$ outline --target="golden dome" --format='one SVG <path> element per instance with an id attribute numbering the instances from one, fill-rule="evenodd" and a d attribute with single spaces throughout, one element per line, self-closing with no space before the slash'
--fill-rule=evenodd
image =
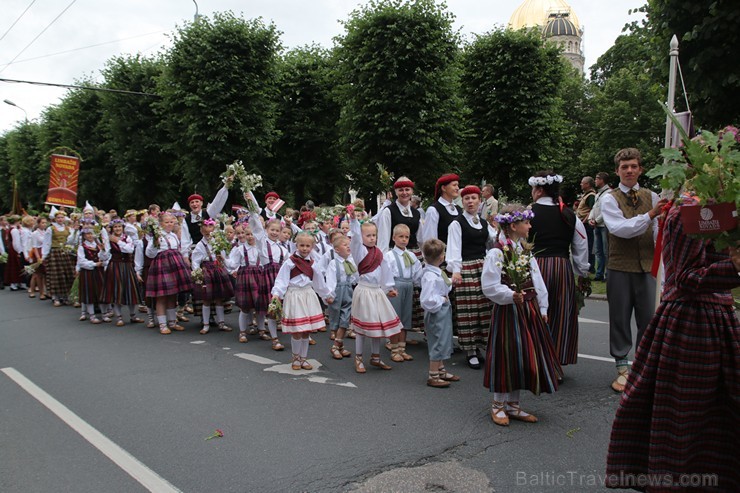
<path id="1" fill-rule="evenodd" d="M 574 24 L 577 29 L 580 29 L 580 23 L 575 13 L 565 0 L 525 0 L 514 12 L 509 21 L 509 27 L 515 31 L 524 27 L 541 27 L 546 25 L 550 14 L 559 13 L 568 13 L 568 19 Z"/>

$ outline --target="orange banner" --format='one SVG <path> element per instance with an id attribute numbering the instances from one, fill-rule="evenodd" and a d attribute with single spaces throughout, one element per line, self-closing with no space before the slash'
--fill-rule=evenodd
<path id="1" fill-rule="evenodd" d="M 78 157 L 52 154 L 51 158 L 50 175 L 48 191 L 46 203 L 51 205 L 62 206 L 73 208 L 77 206 L 77 197 L 78 181 L 80 161 Z"/>

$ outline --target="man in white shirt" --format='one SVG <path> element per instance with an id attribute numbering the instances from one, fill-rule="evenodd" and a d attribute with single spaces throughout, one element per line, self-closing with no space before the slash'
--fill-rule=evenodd
<path id="1" fill-rule="evenodd" d="M 481 190 L 482 194 L 482 201 L 480 206 L 479 215 L 484 221 L 488 221 L 488 217 L 495 216 L 498 212 L 498 201 L 493 197 L 494 187 L 490 184 L 484 184 Z"/>

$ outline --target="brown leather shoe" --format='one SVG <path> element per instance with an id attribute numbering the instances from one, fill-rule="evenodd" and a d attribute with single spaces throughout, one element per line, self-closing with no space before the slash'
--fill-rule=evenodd
<path id="1" fill-rule="evenodd" d="M 356 355 L 355 358 L 355 371 L 358 373 L 362 373 L 360 374 L 366 373 L 366 369 L 361 355 Z"/>
<path id="2" fill-rule="evenodd" d="M 331 353 L 333 358 L 339 360 L 343 359 L 343 357 L 339 349 L 336 345 L 333 345 L 330 350 Z"/>
<path id="3" fill-rule="evenodd" d="M 493 402 L 490 413 L 492 419 L 495 424 L 501 426 L 509 426 L 509 417 L 505 414 L 504 407 L 504 403 L 497 402 Z M 504 411 L 505 416 L 501 417 L 497 415 Z"/>
<path id="4" fill-rule="evenodd" d="M 400 363 L 405 361 L 401 353 L 396 349 L 397 350 L 394 350 L 391 356 L 391 360 L 394 362 Z"/>
<path id="5" fill-rule="evenodd" d="M 302 358 L 301 365 L 301 369 L 306 370 L 312 370 L 313 368 L 313 367 L 307 360 L 303 359 Z"/>
<path id="6" fill-rule="evenodd" d="M 379 368 L 383 370 L 392 370 L 392 367 L 383 362 L 380 358 L 380 355 L 371 355 L 370 364 L 372 366 Z"/>
<path id="7" fill-rule="evenodd" d="M 440 379 L 440 378 L 436 377 L 434 378 L 428 378 L 427 381 L 427 386 L 438 388 L 446 388 L 450 386 L 450 383 Z"/>
<path id="8" fill-rule="evenodd" d="M 626 386 L 627 380 L 629 373 L 629 368 L 619 368 L 617 371 L 617 376 L 613 382 L 612 381 L 611 387 L 614 391 L 620 393 L 624 392 Z"/>
<path id="9" fill-rule="evenodd" d="M 506 405 L 505 411 L 508 417 L 511 419 L 529 423 L 534 423 L 539 422 L 535 415 L 529 414 L 524 414 L 520 407 L 518 402 L 507 402 Z"/>
<path id="10" fill-rule="evenodd" d="M 175 324 L 170 327 L 170 328 L 176 331 L 184 331 L 185 329 L 184 327 L 178 324 Z"/>

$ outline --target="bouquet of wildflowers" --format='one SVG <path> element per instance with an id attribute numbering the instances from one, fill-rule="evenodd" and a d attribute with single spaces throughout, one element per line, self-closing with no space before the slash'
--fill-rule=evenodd
<path id="1" fill-rule="evenodd" d="M 42 263 L 43 262 L 39 261 L 38 262 L 28 265 L 24 267 L 24 271 L 28 276 L 32 276 L 36 271 L 38 268 Z"/>
<path id="2" fill-rule="evenodd" d="M 275 320 L 281 320 L 282 318 L 283 308 L 282 303 L 279 298 L 273 297 L 268 306 L 267 316 Z"/>
<path id="3" fill-rule="evenodd" d="M 592 294 L 591 279 L 587 277 L 579 277 L 577 281 L 576 292 L 575 291 L 576 297 L 577 308 L 578 312 L 585 306 L 585 299 Z"/>
<path id="4" fill-rule="evenodd" d="M 204 281 L 204 279 L 203 272 L 201 268 L 197 268 L 191 272 L 191 277 L 194 284 L 198 285 L 202 285 Z"/>
<path id="5" fill-rule="evenodd" d="M 394 178 L 394 174 L 387 171 L 387 170 L 381 163 L 377 163 L 377 167 L 379 172 L 379 179 L 381 186 L 382 190 L 392 190 L 393 186 Z"/>
<path id="6" fill-rule="evenodd" d="M 232 250 L 232 244 L 226 235 L 223 230 L 215 229 L 210 236 L 210 244 L 214 251 L 216 255 L 220 254 L 223 250 L 227 254 Z"/>
<path id="7" fill-rule="evenodd" d="M 512 244 L 503 245 L 504 260 L 496 265 L 501 268 L 503 273 L 507 275 L 511 283 L 511 288 L 517 292 L 522 292 L 526 283 L 531 279 L 530 263 L 534 256 L 532 249 L 533 245 L 522 241 L 522 245 L 521 251 Z"/>
<path id="8" fill-rule="evenodd" d="M 64 252 L 70 255 L 72 255 L 76 256 L 77 252 L 75 246 L 70 244 L 65 244 L 63 247 Z"/>
<path id="9" fill-rule="evenodd" d="M 0 264 L 6 264 L 8 259 L 8 255 L 7 253 L 3 253 L 1 254 L 0 255 Z"/>
<path id="10" fill-rule="evenodd" d="M 221 176 L 224 184 L 230 188 L 231 184 L 236 180 L 239 184 L 241 189 L 245 196 L 249 193 L 262 186 L 262 177 L 257 174 L 248 174 L 242 163 L 240 160 L 236 160 L 232 164 L 228 165 L 226 171 Z M 256 206 L 249 201 L 248 200 L 247 206 L 251 212 L 256 212 Z"/>
<path id="11" fill-rule="evenodd" d="M 163 236 L 163 232 L 161 228 L 157 219 L 153 217 L 146 218 L 144 225 L 144 230 L 146 234 L 151 236 L 158 246 L 160 240 Z"/>

